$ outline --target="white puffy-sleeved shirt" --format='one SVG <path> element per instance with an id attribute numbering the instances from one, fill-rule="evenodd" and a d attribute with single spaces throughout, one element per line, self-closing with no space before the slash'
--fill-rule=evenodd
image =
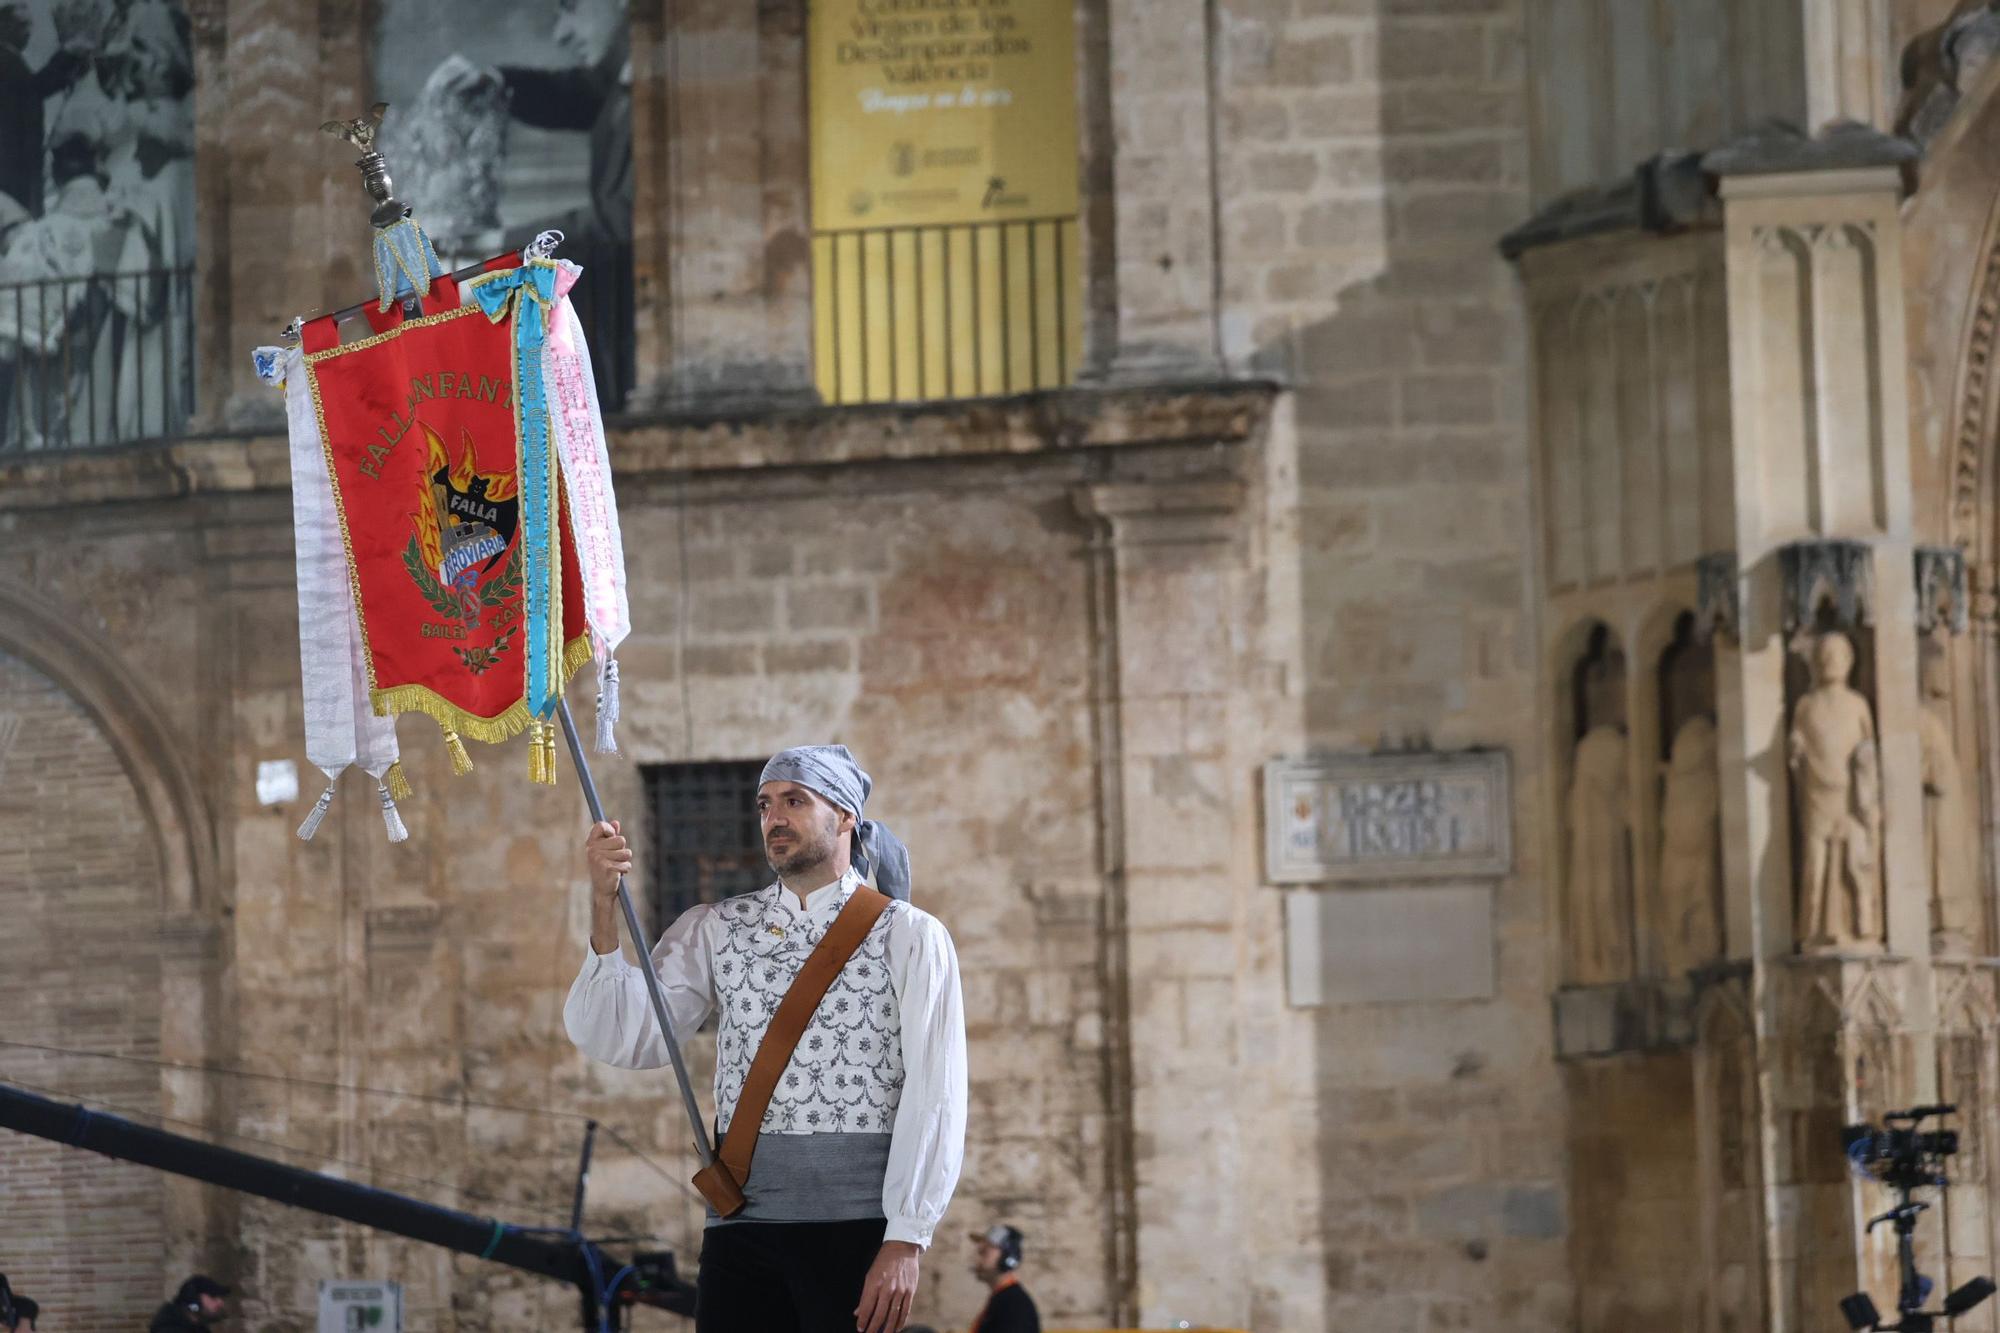
<path id="1" fill-rule="evenodd" d="M 745 1191 L 746 1207 L 727 1222 L 886 1219 L 885 1238 L 928 1246 L 961 1172 L 967 1099 L 967 1070 L 963 1010 L 955 949 L 942 923 L 908 903 L 893 900 L 828 991 L 792 1054 L 765 1114 Z M 763 1032 L 803 962 L 845 905 L 861 878 L 850 870 L 841 880 L 808 894 L 804 904 L 780 885 L 687 911 L 668 929 L 652 952 L 676 1039 L 685 1042 L 713 1012 L 717 1017 L 716 1106 L 719 1131 L 726 1132 Z M 654 1068 L 669 1064 L 640 970 L 618 953 L 588 953 L 565 1006 L 565 1026 L 576 1047 L 596 1059 L 626 1068 Z"/>

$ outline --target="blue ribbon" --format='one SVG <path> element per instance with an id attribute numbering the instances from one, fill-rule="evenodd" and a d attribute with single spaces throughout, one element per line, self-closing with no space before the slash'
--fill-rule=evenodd
<path id="1" fill-rule="evenodd" d="M 516 396 L 520 439 L 521 523 L 525 551 L 524 618 L 527 630 L 527 705 L 534 716 L 545 720 L 553 714 L 560 686 L 559 650 L 562 629 L 554 612 L 553 563 L 550 557 L 555 541 L 554 486 L 541 351 L 546 335 L 547 314 L 556 301 L 556 269 L 552 263 L 537 262 L 476 279 L 470 289 L 484 315 L 494 322 L 512 316 L 515 335 Z"/>
<path id="2" fill-rule="evenodd" d="M 428 296 L 434 279 L 445 272 L 429 238 L 413 218 L 407 218 L 375 233 L 374 258 L 380 301 L 378 309 L 385 312 L 405 295 Z"/>
<path id="3" fill-rule="evenodd" d="M 540 348 L 545 340 L 547 311 L 553 307 L 556 297 L 556 269 L 552 263 L 532 263 L 522 267 L 501 271 L 474 279 L 470 285 L 474 296 L 483 312 L 495 323 L 513 311 L 518 292 L 540 307 L 539 317 L 516 322 L 517 348 Z"/>

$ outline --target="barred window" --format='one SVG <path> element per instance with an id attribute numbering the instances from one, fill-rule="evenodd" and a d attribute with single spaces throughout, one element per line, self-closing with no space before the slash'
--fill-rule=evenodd
<path id="1" fill-rule="evenodd" d="M 654 920 L 662 930 L 692 906 L 756 890 L 771 882 L 772 875 L 764 854 L 755 800 L 763 760 L 654 764 L 642 769 L 650 828 Z"/>

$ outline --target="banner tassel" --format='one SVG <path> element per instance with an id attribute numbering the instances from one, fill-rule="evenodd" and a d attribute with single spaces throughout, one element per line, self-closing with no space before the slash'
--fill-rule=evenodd
<path id="1" fill-rule="evenodd" d="M 335 796 L 336 786 L 330 783 L 321 794 L 297 830 L 297 836 L 302 840 L 310 841 L 321 826 Z"/>
<path id="2" fill-rule="evenodd" d="M 391 763 L 385 775 L 384 782 L 391 797 L 397 800 L 408 800 L 414 795 L 399 759 Z"/>
<path id="3" fill-rule="evenodd" d="M 453 774 L 462 776 L 473 771 L 473 764 L 459 735 L 454 729 L 447 727 L 443 729 L 443 738 L 449 755 Z"/>
<path id="4" fill-rule="evenodd" d="M 602 754 L 617 754 L 615 731 L 620 709 L 619 668 L 615 658 L 606 658 L 600 673 L 600 684 L 596 706 L 596 728 L 595 751 Z"/>
<path id="5" fill-rule="evenodd" d="M 377 784 L 388 841 L 394 843 L 406 841 L 409 836 L 407 828 L 401 818 L 387 781 Z"/>
<path id="6" fill-rule="evenodd" d="M 530 724 L 530 781 L 544 785 L 556 785 L 556 781 L 553 728 L 549 723 L 537 721 Z"/>

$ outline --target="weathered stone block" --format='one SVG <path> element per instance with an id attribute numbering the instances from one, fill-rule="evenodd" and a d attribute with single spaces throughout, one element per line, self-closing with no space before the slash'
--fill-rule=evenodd
<path id="1" fill-rule="evenodd" d="M 1314 248 L 1379 244 L 1387 225 L 1384 205 L 1379 199 L 1363 198 L 1328 200 L 1310 204 L 1301 212 L 1293 234 L 1294 240 L 1299 247 Z M 1374 179 L 1372 173 L 1358 175 L 1358 179 L 1365 181 Z"/>
<path id="2" fill-rule="evenodd" d="M 692 612 L 692 630 L 697 635 L 736 635 L 769 631 L 777 624 L 777 599 L 774 590 L 767 588 L 725 586 L 718 589 L 697 591 Z"/>
<path id="3" fill-rule="evenodd" d="M 1247 175 L 1251 187 L 1259 191 L 1278 193 L 1296 193 L 1310 189 L 1318 179 L 1320 168 L 1315 154 L 1299 151 L 1271 151 L 1252 155 L 1247 162 Z"/>
<path id="4" fill-rule="evenodd" d="M 1379 34 L 1379 76 L 1384 83 L 1454 82 L 1477 84 L 1487 75 L 1486 28 L 1482 23 L 1457 20 L 1412 20 L 1392 19 L 1383 21 Z"/>

